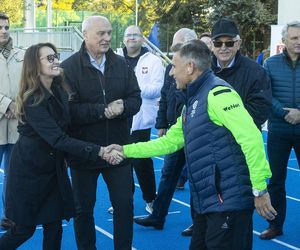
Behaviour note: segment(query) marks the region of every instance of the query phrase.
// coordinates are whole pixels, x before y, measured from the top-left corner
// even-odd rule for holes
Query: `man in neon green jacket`
[[[229,84],[214,75],[209,68],[210,64],[210,53],[206,45],[200,41],[194,40],[180,46],[173,56],[171,73],[176,80],[177,88],[186,90],[186,106],[176,124],[171,127],[165,136],[152,141],[122,146],[113,145],[105,149],[104,153],[107,160],[117,164],[125,157],[138,158],[169,154],[185,147],[190,186],[195,211],[194,228],[190,249],[213,249],[248,250],[252,249],[252,229],[253,199],[258,213],[265,218],[271,220],[275,218],[276,212],[271,205],[269,195],[266,188],[266,179],[271,177],[271,172],[265,155],[262,137],[251,117],[246,110],[239,96]]]

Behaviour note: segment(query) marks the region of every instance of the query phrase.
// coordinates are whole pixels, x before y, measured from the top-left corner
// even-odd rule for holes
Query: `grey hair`
[[[178,46],[178,44],[182,44],[191,40],[193,40],[197,39],[197,35],[195,31],[191,29],[187,28],[181,28],[174,34],[173,39],[173,44],[175,36],[177,38],[179,43],[171,45],[171,51],[175,52],[174,51],[174,49],[177,50],[177,49],[173,47]]]
[[[89,17],[82,22],[82,32],[84,32],[89,29],[90,25],[96,20],[94,19],[98,19],[107,20],[109,23],[109,21],[106,17],[102,16],[91,16]]]
[[[191,29],[187,28],[182,28],[178,30],[174,35],[174,36],[176,35],[180,35],[178,36],[182,37],[182,41],[183,43],[191,40],[197,39],[197,35],[195,31]]]
[[[196,39],[187,42],[181,45],[178,49],[177,53],[179,53],[180,57],[184,59],[185,60],[192,60],[197,68],[201,71],[203,71],[210,68],[211,64],[211,53],[209,49],[206,44],[203,41]]]
[[[286,39],[288,35],[288,31],[289,27],[295,27],[300,28],[300,22],[298,21],[292,21],[290,22],[285,25],[284,26],[282,30],[282,38],[285,39]]]

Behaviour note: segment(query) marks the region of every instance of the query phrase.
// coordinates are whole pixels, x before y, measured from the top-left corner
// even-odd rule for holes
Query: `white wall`
[[[300,21],[300,0],[278,0],[278,25],[283,25],[287,23],[288,22],[297,20]]]

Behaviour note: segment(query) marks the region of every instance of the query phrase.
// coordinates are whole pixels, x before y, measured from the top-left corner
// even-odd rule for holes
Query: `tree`
[[[277,12],[278,0],[251,0],[253,1],[245,0],[208,0],[207,7],[213,9],[208,16],[209,23],[212,25],[219,18],[224,16],[229,17],[235,21],[239,27],[241,36],[244,42],[244,48],[248,51],[250,51],[253,55],[257,47],[262,47],[266,48],[269,44],[270,30],[270,25],[276,23],[277,17]],[[261,42],[261,44],[257,44],[257,42]],[[257,41],[257,37],[260,41]]]
[[[23,0],[13,0],[15,1],[7,0],[1,0],[0,8],[0,12],[2,12],[8,15],[10,19],[11,26],[16,27],[21,26],[23,22],[24,12],[23,10],[24,2]],[[18,6],[18,8],[15,7]]]

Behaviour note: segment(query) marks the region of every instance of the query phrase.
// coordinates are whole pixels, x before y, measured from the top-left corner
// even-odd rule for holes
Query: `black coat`
[[[266,72],[262,66],[258,64],[254,61],[240,54],[239,50],[235,57],[235,61],[232,67],[221,69],[217,64],[217,58],[213,55],[212,69],[216,75],[230,84],[237,92],[240,96],[244,104],[246,109],[249,113],[253,119],[258,128],[261,128],[261,126],[269,117],[271,113],[272,105],[272,100],[271,83],[269,78]]]
[[[115,54],[111,49],[106,54],[105,70],[104,75],[91,65],[89,56],[85,48],[85,43],[83,43],[81,49],[76,53],[64,61],[61,65],[64,70],[65,77],[67,82],[70,86],[74,95],[72,107],[77,107],[76,110],[81,110],[82,106],[88,104],[99,104],[102,108],[102,114],[100,114],[100,119],[96,122],[77,125],[73,123],[72,130],[72,136],[79,139],[95,143],[99,145],[106,146],[112,144],[118,144],[123,145],[129,143],[129,131],[128,120],[139,111],[141,103],[140,91],[134,71],[127,64],[124,58]],[[73,168],[98,168],[111,167],[106,161],[88,161],[78,157],[70,158],[70,166]],[[121,98],[124,102],[124,112],[119,116],[113,119],[107,119],[104,114],[104,108],[111,102]],[[120,164],[121,166],[129,163],[125,160]]]
[[[169,75],[172,66],[170,63],[166,68],[164,80],[164,84],[161,90],[161,97],[159,103],[159,109],[157,115],[155,127],[158,129],[166,129],[176,123],[177,119],[181,114],[183,106],[185,102],[185,93],[181,90],[177,89],[175,79]]]
[[[7,178],[6,201],[6,216],[10,219],[18,224],[25,225],[34,225],[58,221],[64,219],[70,219],[74,214],[74,208],[71,187],[64,159],[64,152],[72,153],[85,158],[95,160],[99,160],[98,153],[101,147],[94,144],[80,141],[69,137],[66,133],[69,127],[71,120],[68,104],[68,94],[57,84],[52,84],[53,97],[48,91],[44,89],[45,97],[41,103],[35,106],[30,105],[35,101],[33,96],[29,97],[24,106],[25,115],[23,119],[24,123],[19,123],[18,129],[20,136],[13,149]],[[94,119],[98,119],[95,115]]]

